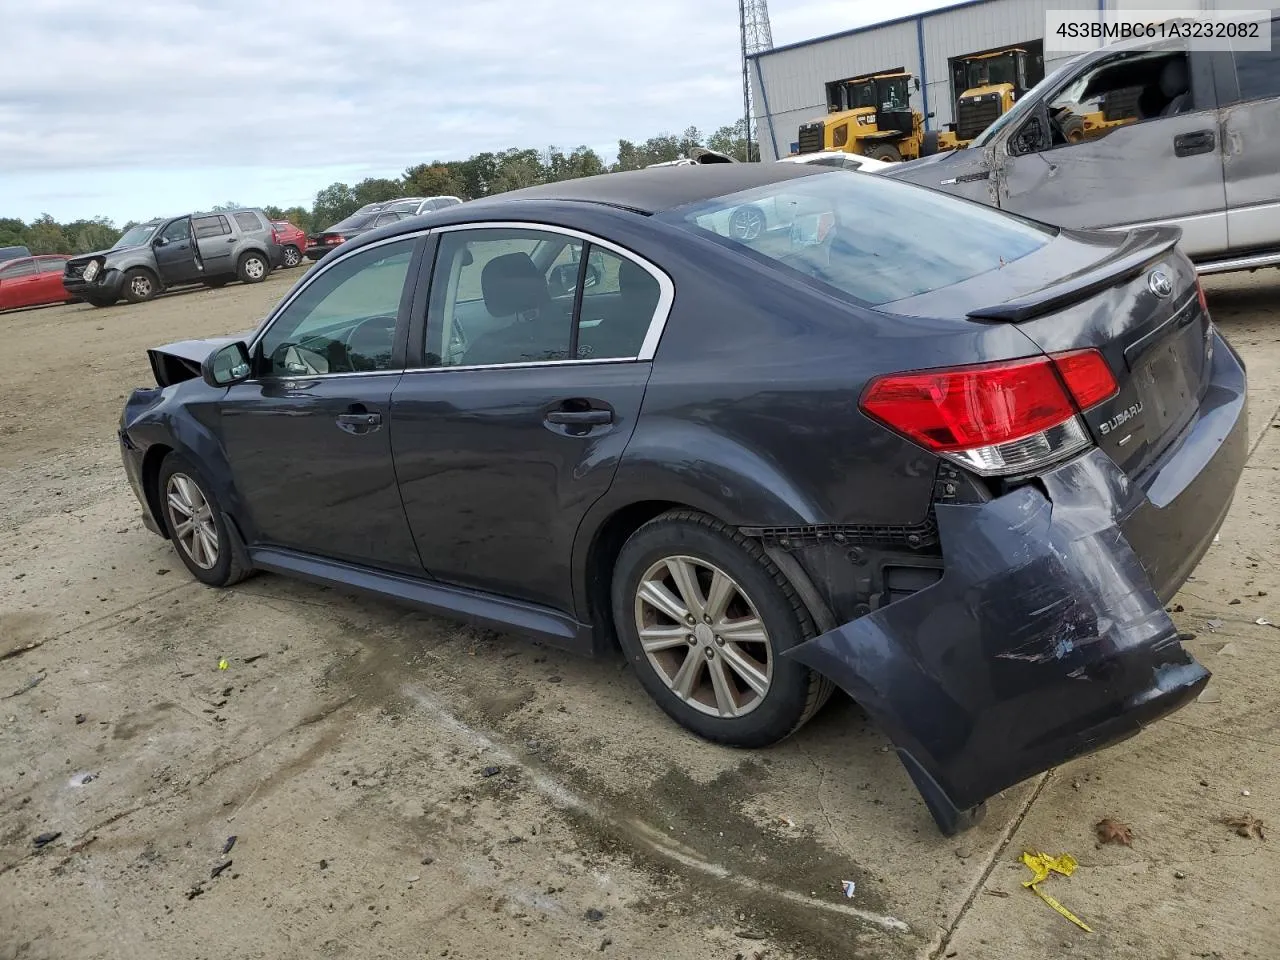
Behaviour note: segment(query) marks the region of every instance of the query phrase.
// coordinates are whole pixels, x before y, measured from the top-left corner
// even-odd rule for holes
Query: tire
[[[211,289],[218,289],[224,287],[228,282],[228,278],[222,277],[224,278],[215,278],[202,281],[205,286]]]
[[[246,578],[253,571],[242,566],[235,554],[220,506],[209,485],[195,465],[178,453],[170,453],[161,464],[158,477],[158,497],[167,533],[179,558],[196,579],[209,586],[220,587],[230,586]],[[188,533],[184,525],[194,513],[197,523]],[[215,538],[210,552],[209,537]]]
[[[923,134],[921,150],[921,156],[931,156],[938,153],[939,145],[939,133],[936,131],[928,131]]]
[[[303,260],[302,250],[291,244],[285,246],[283,252],[283,266],[286,268],[292,268],[297,267]]]
[[[1068,143],[1081,143],[1085,138],[1086,133],[1084,119],[1076,115],[1069,115],[1061,122],[1061,129],[1064,137]]]
[[[622,647],[647,692],[674,721],[705,739],[735,747],[756,748],[776,743],[802,727],[830,697],[834,684],[780,653],[816,635],[812,618],[792,586],[756,543],[709,516],[692,511],[678,510],[663,514],[638,529],[623,546],[613,572],[611,599],[614,621]],[[677,570],[692,572],[697,592],[692,607],[723,596],[721,615],[710,610],[711,623],[695,614],[693,624],[665,613],[639,592],[644,583],[651,599],[658,584],[677,601],[676,609],[688,611],[691,605],[677,585]],[[664,645],[646,652],[639,633],[643,622],[652,642]],[[673,689],[684,677],[690,680],[684,696]],[[720,592],[711,588],[726,577],[730,588]],[[742,664],[753,672],[755,684],[746,683]],[[735,641],[725,635],[736,628],[743,638]],[[744,629],[753,618],[764,630]],[[717,671],[726,683],[716,684]]]
[[[244,283],[255,283],[262,282],[270,271],[269,259],[265,254],[255,250],[251,250],[243,254],[240,258],[237,265],[237,278]]]
[[[730,217],[729,224],[730,233],[733,238],[740,241],[749,241],[757,239],[767,229],[767,220],[764,211],[759,207],[753,204],[746,204],[735,209]]]
[[[902,157],[898,148],[891,144],[878,144],[871,147],[866,151],[865,155],[871,158],[888,162],[897,162],[901,161]]]
[[[156,276],[146,268],[138,267],[127,271],[124,275],[121,287],[121,291],[125,299],[132,303],[139,303],[151,300],[160,292],[160,285]]]
[[[106,297],[90,296],[86,295],[84,298],[85,301],[95,307],[100,308],[110,307],[116,303],[116,297]]]

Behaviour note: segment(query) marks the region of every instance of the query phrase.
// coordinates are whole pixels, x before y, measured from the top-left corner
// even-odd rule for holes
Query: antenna
[[[753,126],[753,107],[749,77],[749,55],[774,48],[769,17],[767,0],[739,0],[740,27],[744,113],[744,132],[746,143],[746,160],[751,160],[754,154],[758,159],[759,151],[752,148],[755,142]]]

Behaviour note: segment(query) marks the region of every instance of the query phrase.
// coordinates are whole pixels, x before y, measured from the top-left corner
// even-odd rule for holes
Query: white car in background
[[[781,157],[778,162],[822,165],[840,169],[853,170],[868,173],[875,173],[895,166],[894,162],[886,161],[841,151],[822,151]]]

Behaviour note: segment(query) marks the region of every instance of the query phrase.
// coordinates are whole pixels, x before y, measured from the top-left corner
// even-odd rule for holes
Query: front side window
[[[654,318],[662,294],[658,279],[633,260],[581,239],[553,232],[505,228],[449,231],[442,236],[433,274],[427,328],[426,361],[428,366],[491,366],[576,360],[635,359]]]
[[[416,237],[401,240],[364,249],[341,260],[320,274],[276,317],[259,342],[255,359],[262,376],[285,377],[391,370],[398,313]]]
[[[668,211],[660,218],[705,236],[762,264],[798,273],[829,288],[835,295],[874,305],[926,293],[1004,266],[1045,246],[1056,234],[1056,229],[1031,223],[987,207],[891,179],[833,171],[784,181]],[[738,212],[748,208],[758,229],[742,231]]]
[[[1270,51],[1235,52],[1234,57],[1239,87],[1239,96],[1242,101],[1280,96],[1280,18],[1270,23],[1272,42]]]
[[[234,215],[236,222],[242,230],[249,231],[262,230],[262,225],[256,214],[249,212],[242,212]]]
[[[167,242],[177,242],[189,239],[191,234],[191,222],[185,218],[173,222],[167,225],[161,232],[160,237]]]
[[[230,224],[226,217],[221,215],[215,215],[197,218],[192,221],[196,238],[202,239],[219,236],[231,233]]]
[[[1070,83],[1047,103],[1050,129],[1037,137],[1019,135],[1018,140],[1027,145],[1038,144],[1038,149],[1076,144],[1100,139],[1123,127],[1148,120],[1178,115],[1195,109],[1191,92],[1190,66],[1186,52],[1148,51],[1120,55],[1097,63]]]

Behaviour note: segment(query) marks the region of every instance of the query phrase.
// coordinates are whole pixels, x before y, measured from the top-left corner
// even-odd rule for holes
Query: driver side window
[[[384,370],[391,369],[398,312],[416,239],[412,237],[365,249],[339,261],[316,278],[277,316],[260,341],[254,361],[263,377],[289,377]]]
[[[160,235],[166,242],[176,242],[189,239],[190,235],[190,221],[187,219],[181,219],[173,222],[164,228]]]
[[[1192,98],[1190,63],[1184,51],[1142,51],[1122,54],[1100,61],[1074,79],[1047,103],[1048,130],[1043,129],[1040,116],[1032,115],[1011,142],[1011,150],[1016,155],[1090,142],[1104,138],[1117,130],[1137,123],[1179,115],[1197,109]]]

